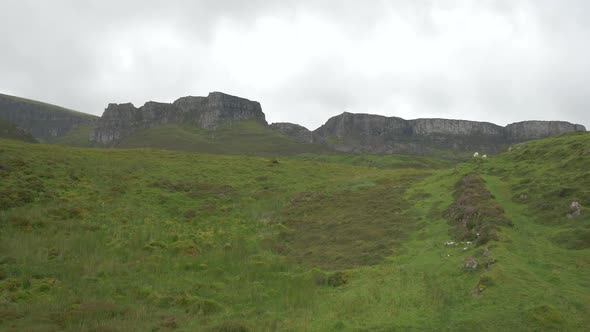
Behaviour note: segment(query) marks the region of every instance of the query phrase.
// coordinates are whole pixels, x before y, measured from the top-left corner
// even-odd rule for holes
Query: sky
[[[171,102],[184,95],[205,96],[212,91],[220,91],[260,102],[269,122],[294,122],[314,130],[331,117],[343,112],[380,114],[405,118],[449,118],[493,122],[501,125],[524,120],[561,120],[590,125],[590,1],[582,0],[444,0],[372,1],[334,0],[294,1],[228,0],[194,1],[112,0],[89,1],[75,0],[1,0],[0,5],[0,92],[47,102],[100,116],[108,103],[132,102],[139,107],[149,100]]]

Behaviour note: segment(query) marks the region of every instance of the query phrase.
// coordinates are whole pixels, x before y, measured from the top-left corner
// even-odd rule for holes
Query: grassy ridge
[[[574,220],[566,217],[570,201],[576,199],[586,206],[588,134],[575,134],[523,144],[509,153],[443,168],[436,160],[406,157],[346,156],[315,156],[271,158],[198,154],[146,149],[80,149],[0,140],[0,330],[126,331],[130,330],[227,331],[237,330],[348,331],[433,330],[582,330],[590,324],[590,284],[586,277],[590,269],[590,257],[581,235],[590,223],[587,210]],[[501,207],[513,226],[496,228],[497,239],[487,243],[487,249],[459,242],[445,214],[455,200],[456,183],[469,174],[478,174],[490,200]],[[481,264],[475,272],[463,271],[462,264],[469,255]],[[481,263],[492,258],[497,262],[487,268]],[[527,200],[519,198],[526,190]],[[455,240],[459,245],[444,245]]]
[[[189,126],[171,125],[165,125],[147,129],[143,129],[122,140],[117,146],[123,148],[148,147],[205,153],[226,154],[257,155],[292,155],[304,153],[328,153],[332,150],[322,145],[302,143],[297,142],[256,122],[248,121],[240,121],[225,126],[216,130],[207,130]]]
[[[53,112],[59,114],[66,114],[75,116],[80,117],[84,117],[89,119],[93,119],[97,118],[97,116],[90,114],[77,111],[59,106],[25,98],[2,94],[0,92],[0,102],[8,104],[17,104],[32,105],[36,107],[40,110],[43,110],[47,112]]]

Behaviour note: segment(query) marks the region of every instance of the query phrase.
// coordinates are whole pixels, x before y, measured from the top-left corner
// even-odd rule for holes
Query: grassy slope
[[[10,139],[22,141],[31,143],[38,142],[30,134],[23,130],[18,128],[12,124],[4,120],[0,119],[0,138]]]
[[[68,146],[75,147],[92,147],[96,144],[90,141],[90,136],[93,131],[95,124],[89,123],[91,124],[83,124],[76,127],[71,130],[64,136],[51,139],[48,143]]]
[[[425,161],[380,160],[391,168],[351,166],[351,159],[341,156],[317,157],[328,162],[282,158],[277,165],[266,158],[192,154],[152,150],[90,150],[0,141],[1,178],[0,251],[0,330],[64,329],[69,330],[165,330],[173,326],[182,331],[247,327],[253,330],[375,330],[581,330],[590,324],[590,284],[587,280],[590,257],[578,235],[590,225],[587,209],[573,221],[564,217],[570,200],[579,199],[586,206],[589,134],[577,134],[527,143],[510,153],[441,170],[395,168],[404,165],[420,165]],[[452,193],[459,178],[477,172],[515,226],[500,228],[498,240],[487,245],[497,262],[489,268],[467,273],[459,269],[468,254],[482,261],[483,248],[443,245],[451,239],[449,222],[443,216],[454,199]],[[348,268],[342,274],[318,271]],[[524,190],[530,196],[525,202],[518,199]],[[576,249],[568,249],[568,240],[577,241]],[[485,289],[474,294],[476,286]]]
[[[170,125],[165,125],[149,129],[140,130],[122,141],[118,146],[124,148],[149,147],[206,153],[225,154],[286,155],[306,153],[327,153],[332,151],[326,147],[316,144],[298,143],[289,138],[259,124],[255,122],[240,121],[213,131],[206,130],[188,126]]]

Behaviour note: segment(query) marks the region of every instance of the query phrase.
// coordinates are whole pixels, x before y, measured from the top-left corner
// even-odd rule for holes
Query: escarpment
[[[212,92],[206,97],[195,97],[191,96],[183,97],[170,104],[166,103],[148,102],[141,107],[137,108],[131,103],[119,104],[109,104],[105,110],[90,138],[92,141],[108,145],[112,144],[130,135],[138,129],[150,128],[165,124],[181,124],[190,125],[205,129],[216,129],[224,125],[236,121],[251,120],[267,125],[264,114],[258,102],[217,92]]]
[[[78,112],[57,106],[17,97],[0,94],[0,118],[21,128],[32,135],[33,137],[42,142],[50,142],[57,137],[61,137],[80,125],[92,124],[99,118],[93,115]]]
[[[462,151],[480,151],[486,153],[496,153],[509,144],[557,135],[577,131],[586,131],[584,126],[561,121],[527,121],[511,124],[504,127],[486,122],[444,119],[425,119],[405,120],[401,118],[367,114],[355,114],[345,112],[328,120],[325,124],[313,132],[338,151],[353,152],[386,153],[407,153],[428,155],[439,149]]]
[[[0,94],[0,119],[31,134],[40,142],[102,147],[123,146],[151,146],[174,149],[193,150],[206,147],[205,151],[224,151],[225,146],[212,148],[211,144],[223,144],[235,146],[248,146],[248,151],[255,152],[270,144],[285,149],[297,142],[317,145],[298,146],[297,151],[316,151],[319,144],[321,151],[333,150],[356,153],[407,154],[431,155],[454,158],[464,156],[461,152],[476,151],[487,154],[495,154],[511,144],[578,131],[586,131],[585,126],[562,121],[525,121],[510,124],[504,127],[488,122],[446,119],[422,119],[406,120],[401,118],[369,114],[342,113],[327,120],[325,124],[313,131],[297,124],[284,122],[268,124],[259,102],[218,92],[211,92],[206,97],[190,96],[182,97],[171,103],[149,101],[139,108],[130,103],[109,104],[100,118],[95,116],[36,101]],[[242,121],[253,122],[254,126],[248,124],[237,126],[231,124]],[[163,128],[157,128],[165,125],[176,125]],[[64,137],[69,139],[59,141]]]

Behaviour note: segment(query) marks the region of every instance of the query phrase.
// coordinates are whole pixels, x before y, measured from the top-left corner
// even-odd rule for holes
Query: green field
[[[410,331],[414,330],[491,331],[583,331],[590,325],[590,215],[590,133],[578,133],[515,145],[512,152],[457,164],[435,158],[333,154],[289,141],[289,147],[252,127],[245,128],[254,136],[238,141],[230,129],[204,141],[198,153],[146,149],[88,149],[0,140],[0,331]],[[174,133],[176,142],[187,137],[187,151],[202,134],[193,129],[167,130],[162,126],[144,137],[160,137],[153,142],[165,142]],[[567,218],[571,201],[582,203],[581,216]],[[480,263],[475,271],[466,271],[461,267],[469,255]],[[258,146],[261,156],[237,155],[241,149],[252,154]],[[124,147],[136,147],[142,140],[123,142]],[[232,140],[234,145],[220,152],[217,148]],[[464,228],[461,223],[465,215],[470,217]],[[463,186],[464,178],[477,179]],[[459,245],[444,245],[451,240]]]

